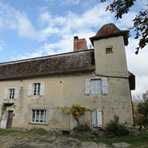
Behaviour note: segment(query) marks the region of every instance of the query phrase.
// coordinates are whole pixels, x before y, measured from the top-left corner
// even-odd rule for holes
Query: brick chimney
[[[74,36],[73,49],[75,51],[79,51],[89,49],[87,47],[87,43],[85,38],[79,39],[78,36]]]

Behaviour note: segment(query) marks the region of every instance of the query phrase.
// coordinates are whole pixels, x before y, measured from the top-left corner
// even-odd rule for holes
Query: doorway
[[[13,111],[12,110],[8,110],[8,116],[6,128],[9,129],[12,127],[13,114]]]

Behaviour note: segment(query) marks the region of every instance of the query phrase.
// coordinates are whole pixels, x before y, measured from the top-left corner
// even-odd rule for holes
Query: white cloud
[[[137,14],[137,12],[130,12],[128,13],[123,15],[122,19],[118,19],[118,21],[117,22],[121,30],[122,29],[128,29],[132,27],[133,27],[133,21],[135,17]]]
[[[111,21],[112,21],[112,14],[108,12],[105,11],[106,5],[108,4],[102,3],[101,3],[97,5],[83,13],[83,14],[79,15],[70,11],[64,16],[61,16],[51,15],[49,11],[46,10],[42,11],[38,19],[38,25],[35,27],[28,17],[24,12],[21,12],[6,4],[4,4],[0,2],[0,28],[3,29],[10,29],[14,30],[22,37],[34,39],[40,41],[44,41],[48,38],[54,35],[61,36],[68,34],[72,34],[75,32],[79,32],[85,30],[91,29],[93,27],[100,26]],[[79,2],[77,1],[68,1],[71,2]],[[103,19],[104,17],[104,21],[100,21]]]
[[[147,89],[148,91],[148,64],[147,60],[148,54],[147,47],[144,48],[140,50],[138,55],[135,54],[136,49],[134,48],[136,48],[138,44],[138,40],[132,39],[129,40],[129,45],[126,49],[128,65],[129,72],[130,71],[135,74],[136,78],[136,89],[137,90],[133,91],[133,95],[135,96],[139,96],[145,92]]]
[[[0,30],[9,29],[16,31],[21,37],[32,38],[36,38],[35,28],[34,27],[31,22],[28,18],[26,14],[23,12],[18,11],[12,7],[6,4],[0,2]]]
[[[36,33],[34,28],[32,24],[29,20],[25,15],[18,15],[18,17],[17,28],[16,28],[20,36],[30,38],[36,38]]]
[[[62,4],[72,5],[75,5],[80,3],[80,0],[65,0],[60,2],[62,2]]]
[[[38,31],[40,35],[39,35],[40,40],[45,40],[49,37],[53,35],[61,36],[62,37],[63,35],[67,35],[76,33],[81,32],[85,34],[85,30],[92,32],[92,27],[97,27],[101,26],[106,23],[108,23],[112,21],[112,14],[108,12],[105,11],[106,5],[108,4],[102,3],[97,5],[83,13],[84,14],[79,15],[75,13],[70,11],[64,16],[58,16],[52,15],[46,10],[41,12],[38,22],[41,22],[43,28]],[[104,21],[100,21],[102,20],[103,17],[104,19]]]
[[[141,7],[142,11],[143,9],[147,10],[148,8],[148,4],[146,0],[137,0],[136,2],[139,10]]]
[[[50,6],[55,5],[58,3],[60,3],[62,5],[76,5],[80,3],[80,0],[62,0],[64,1],[59,0],[53,1],[55,0],[44,0],[44,2],[45,2],[50,5]]]

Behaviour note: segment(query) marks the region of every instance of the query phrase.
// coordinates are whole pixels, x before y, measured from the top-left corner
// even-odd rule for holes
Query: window
[[[113,53],[113,46],[109,46],[105,48],[106,52],[106,54]]]
[[[47,113],[46,109],[32,109],[31,112],[31,123],[43,123],[43,124],[47,123]]]
[[[100,94],[101,92],[101,80],[99,79],[93,79],[91,80],[90,81],[90,94]]]
[[[102,127],[103,123],[102,118],[102,110],[96,109],[98,110],[93,111],[92,114],[92,126],[95,127]]]
[[[5,88],[4,95],[4,99],[12,99],[10,100],[14,99],[17,99],[19,96],[19,90],[15,88],[11,87],[6,89]]]
[[[27,94],[29,96],[43,96],[44,94],[44,83],[32,83],[28,85],[28,89]]]
[[[40,95],[41,85],[41,83],[34,83],[33,86],[33,95],[36,96]]]
[[[104,77],[103,77],[99,79],[87,79],[85,80],[84,93],[86,95],[90,95],[90,94],[94,95],[101,94],[101,93],[105,95],[106,94],[108,94],[108,78]]]
[[[15,97],[15,89],[14,88],[10,88],[9,90],[8,88],[8,99],[14,99]]]

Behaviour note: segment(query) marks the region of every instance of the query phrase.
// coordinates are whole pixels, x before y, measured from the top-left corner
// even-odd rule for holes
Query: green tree
[[[76,120],[78,124],[79,125],[80,125],[79,118],[83,115],[84,115],[85,112],[90,110],[80,105],[76,104],[72,106],[71,111],[71,112],[73,116]]]
[[[139,39],[139,44],[137,48],[136,49],[135,55],[136,54],[138,54],[139,50],[140,49],[144,48],[147,45],[148,41],[148,10],[143,10],[139,12],[138,15],[136,15],[133,21],[133,27],[130,29],[133,29],[135,33],[135,39]],[[112,0],[112,2],[107,6],[107,10],[111,12],[114,12],[117,19],[121,19],[124,14],[129,12],[130,9],[133,5],[134,7],[134,2],[137,0]],[[108,0],[106,0],[101,0],[101,2],[104,2]],[[145,5],[148,6],[148,3]]]
[[[144,126],[148,126],[148,100],[144,100],[144,101],[139,102],[137,106],[138,113],[139,112],[142,116],[142,123]]]

